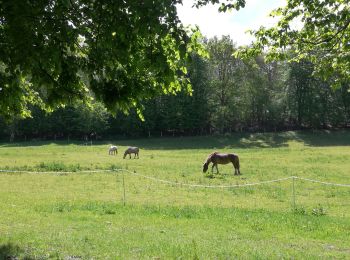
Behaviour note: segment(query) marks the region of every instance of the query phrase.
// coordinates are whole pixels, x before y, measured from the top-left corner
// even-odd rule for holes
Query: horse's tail
[[[231,162],[233,163],[235,168],[239,170],[240,168],[239,156],[236,154],[229,154]]]

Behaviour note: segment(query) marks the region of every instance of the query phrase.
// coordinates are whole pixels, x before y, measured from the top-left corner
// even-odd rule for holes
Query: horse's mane
[[[208,156],[208,157],[206,161],[206,163],[209,163],[211,159],[214,155],[218,154],[218,152],[216,151],[212,153]]]
[[[214,155],[220,153],[216,151],[212,153],[208,156],[211,157]]]

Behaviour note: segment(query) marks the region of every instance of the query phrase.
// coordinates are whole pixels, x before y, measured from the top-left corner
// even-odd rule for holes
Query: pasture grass
[[[350,184],[350,131],[318,131],[257,134],[239,134],[230,136],[202,137],[162,138],[97,142],[90,146],[85,146],[78,143],[52,142],[0,143],[0,169],[34,171],[38,173],[0,173],[0,258],[17,257],[21,259],[162,259],[174,258],[183,259],[212,259],[253,258],[260,259],[283,258],[334,258],[347,259],[350,254],[350,187],[326,186],[295,179],[295,209],[293,202],[292,180],[261,185],[235,188],[217,188],[188,187],[180,184],[224,185],[252,183],[292,176],[298,176],[328,182]],[[213,150],[237,153],[240,157],[242,176],[233,176],[233,168],[228,165],[219,165],[220,174],[202,174],[202,163]],[[124,149],[130,144],[141,147],[140,159],[122,159]],[[119,147],[118,156],[108,156],[108,147],[111,143]],[[144,178],[132,172],[173,182],[178,184],[167,184]],[[82,174],[81,170],[117,170]]]

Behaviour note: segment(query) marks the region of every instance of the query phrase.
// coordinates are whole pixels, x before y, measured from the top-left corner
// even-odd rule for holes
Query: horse
[[[110,146],[109,151],[109,155],[114,155],[115,154],[116,155],[118,153],[117,148],[118,150],[117,146],[112,146],[114,145]]]
[[[207,159],[205,163],[203,165],[203,171],[204,173],[207,172],[209,164],[212,163],[212,173],[215,166],[218,174],[219,173],[217,164],[225,164],[232,163],[234,167],[235,170],[234,175],[241,175],[240,170],[239,158],[238,155],[234,154],[226,154],[217,152],[213,152],[215,153],[210,154]]]
[[[137,158],[139,158],[139,148],[137,147],[128,147],[126,151],[125,150],[123,159],[125,159],[125,158],[128,154],[130,159],[131,159],[131,155],[132,153],[136,154],[134,156],[135,159],[137,155]]]

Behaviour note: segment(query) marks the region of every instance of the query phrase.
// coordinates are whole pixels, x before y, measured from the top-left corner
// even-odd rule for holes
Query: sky
[[[285,5],[285,0],[246,0],[246,6],[238,11],[234,10],[226,13],[218,13],[218,5],[208,5],[199,9],[192,8],[193,0],[183,0],[183,5],[177,6],[179,18],[184,25],[198,25],[203,35],[210,38],[215,36],[230,35],[232,40],[238,44],[236,45],[246,45],[251,43],[255,39],[245,32],[250,29],[257,29],[262,25],[266,27],[269,27],[273,25],[277,22],[276,18],[269,17],[269,14],[272,10]]]

